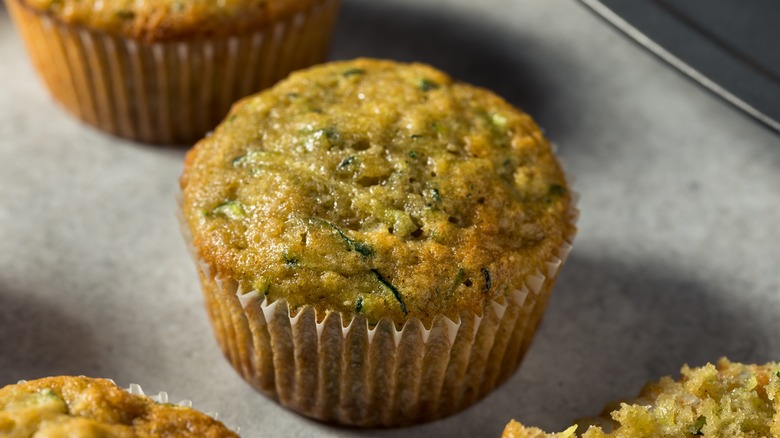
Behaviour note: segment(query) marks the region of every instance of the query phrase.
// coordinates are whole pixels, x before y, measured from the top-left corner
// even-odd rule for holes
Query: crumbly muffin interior
[[[41,379],[4,387],[0,391],[0,436],[11,438],[53,437],[105,438],[200,437],[215,438],[238,437],[216,420],[190,408],[156,403],[144,396],[133,395],[119,388],[109,380],[64,376]]]
[[[455,318],[464,309],[480,314],[485,303],[522,287],[526,276],[544,268],[574,229],[570,224],[570,193],[550,147],[531,118],[488,91],[456,82],[429,66],[371,60],[328,64],[295,74],[272,89],[240,102],[213,135],[200,142],[188,155],[182,180],[184,212],[199,256],[222,274],[238,280],[245,292],[253,288],[271,300],[286,299],[294,310],[311,303],[317,310],[365,315],[370,323],[386,317],[398,322],[414,316],[426,322],[439,313]]]
[[[734,363],[722,358],[716,366],[711,364],[698,368],[683,367],[681,379],[677,382],[668,377],[646,386],[637,399],[617,404],[614,409],[608,408],[603,418],[581,422],[579,429],[586,431],[579,436],[576,426],[556,434],[547,434],[536,428],[526,428],[514,421],[508,425],[504,433],[504,438],[541,438],[545,437],[574,438],[580,436],[584,438],[655,438],[714,437],[780,437],[780,363],[770,363],[763,366]]]

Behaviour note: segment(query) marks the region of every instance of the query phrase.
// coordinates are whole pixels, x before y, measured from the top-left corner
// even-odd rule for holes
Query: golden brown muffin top
[[[45,437],[116,438],[158,438],[189,437],[220,438],[237,436],[218,421],[191,408],[156,403],[148,397],[131,394],[119,388],[109,380],[80,377],[61,376],[40,379],[3,387],[0,391],[0,436],[11,438]]]
[[[706,438],[733,437],[780,437],[780,363],[770,363],[763,365],[748,365],[730,362],[723,357],[715,366],[711,364],[698,368],[682,367],[682,377],[678,382],[666,377],[655,383],[648,384],[637,399],[619,403],[607,408],[602,418],[582,423],[580,429],[585,431],[581,436],[585,438],[680,438],[701,436]],[[562,433],[548,434],[536,428],[526,428],[513,420],[505,429],[503,438],[577,438],[575,425]]]
[[[181,39],[202,36],[222,36],[240,34],[254,31],[281,17],[289,15],[313,3],[313,0],[113,0],[19,0],[40,11],[43,11],[64,22],[148,42]]]
[[[426,65],[364,59],[332,63],[295,73],[271,89],[239,102],[213,135],[199,142],[187,155],[182,181],[184,211],[198,255],[221,274],[238,280],[244,291],[256,290],[272,301],[285,298],[294,310],[312,304],[322,317],[326,311],[365,315],[371,324],[387,317],[397,323],[415,316],[425,322],[440,314],[455,317],[465,310],[481,315],[485,303],[521,289],[527,275],[546,270],[545,263],[553,259],[573,228],[569,219],[571,198],[563,175],[549,145],[531,118],[488,91],[455,81],[443,73]]]

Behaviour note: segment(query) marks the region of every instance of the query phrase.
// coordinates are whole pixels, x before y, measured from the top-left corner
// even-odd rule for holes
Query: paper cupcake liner
[[[240,98],[270,86],[291,72],[321,62],[326,58],[331,34],[340,0],[318,0],[306,9],[271,24],[250,34],[216,38],[200,38],[183,41],[157,42],[148,44],[75,25],[67,24],[23,4],[22,0],[7,0],[7,4],[25,42],[32,61],[55,100],[86,123],[113,134],[144,142],[173,144],[191,143],[200,138],[226,115],[231,105]]]
[[[317,314],[312,306],[303,307],[292,315],[285,300],[268,302],[263,294],[253,290],[245,290],[235,280],[218,275],[206,262],[198,259],[186,224],[182,223],[182,229],[198,268],[207,307],[217,340],[227,358],[242,377],[259,391],[301,414],[321,420],[362,427],[408,425],[438,419],[458,412],[474,404],[514,374],[530,344],[544,312],[553,284],[571,248],[578,212],[573,206],[569,216],[572,231],[552,259],[547,262],[545,272],[536,272],[526,278],[523,287],[487,305],[481,316],[464,311],[456,321],[441,315],[434,318],[427,329],[417,318],[410,319],[399,329],[390,320],[383,320],[373,327],[360,315],[347,320],[336,312]]]

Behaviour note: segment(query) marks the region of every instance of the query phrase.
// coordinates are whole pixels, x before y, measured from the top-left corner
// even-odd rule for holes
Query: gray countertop
[[[425,61],[453,73],[454,77],[493,89],[533,115],[553,138],[581,196],[580,234],[555,291],[539,333],[518,374],[480,403],[455,417],[403,430],[366,431],[333,427],[306,420],[259,395],[240,379],[221,355],[208,324],[196,274],[178,230],[175,198],[184,150],[141,145],[107,136],[77,122],[53,104],[33,70],[4,8],[0,10],[0,385],[48,375],[75,374],[110,377],[123,386],[135,381],[151,391],[167,390],[173,399],[191,398],[196,406],[240,426],[243,436],[498,436],[510,418],[557,431],[576,418],[599,413],[604,402],[635,394],[646,380],[677,373],[681,364],[699,365],[725,355],[734,360],[754,362],[780,360],[780,225],[780,138],[641,50],[574,0],[409,0],[367,1],[345,0],[332,54],[333,58],[372,56]]]

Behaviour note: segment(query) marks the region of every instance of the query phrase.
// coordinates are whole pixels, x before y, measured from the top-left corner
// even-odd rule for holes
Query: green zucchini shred
[[[432,80],[427,78],[422,78],[419,83],[419,87],[422,91],[426,92],[440,88],[439,84]]]
[[[364,256],[369,256],[373,255],[373,251],[371,247],[367,244],[353,239],[346,235],[343,231],[333,224],[323,219],[317,218],[311,218],[311,219],[324,225],[330,228],[335,231],[337,235],[342,238],[347,245],[348,251],[354,250]]]
[[[702,415],[700,415],[695,421],[693,425],[690,430],[691,435],[703,435],[702,429],[703,429],[706,424],[706,417]]]
[[[442,200],[442,199],[441,195],[438,189],[434,188],[430,191],[432,191],[432,198],[434,202],[440,203]]]
[[[45,388],[40,391],[40,395],[44,397],[50,398],[54,398],[61,401],[61,397],[55,392],[51,389],[49,388]]]
[[[379,282],[390,290],[396,299],[399,303],[402,311],[404,315],[408,315],[408,311],[405,303],[398,289],[382,276],[377,269],[371,269],[375,276]]]
[[[452,294],[463,281],[465,277],[465,271],[464,269],[459,267],[456,275],[452,284],[449,289],[448,294]]]
[[[355,305],[355,313],[358,314],[360,313],[363,307],[363,299],[362,297],[358,297],[358,298]]]
[[[282,255],[286,265],[290,267],[294,267],[295,266],[299,263],[299,259],[294,256],[293,256],[286,252],[285,251]]]
[[[489,292],[491,288],[491,278],[489,270],[486,268],[482,268],[482,272],[484,276],[485,280],[486,288],[485,293]]]
[[[224,203],[214,208],[208,216],[217,217],[222,217],[233,220],[242,218],[246,216],[246,213],[244,207],[240,202],[235,200],[231,200]]]
[[[342,73],[343,78],[344,77],[348,77],[358,75],[362,75],[366,73],[367,72],[363,69],[359,68],[350,68]]]
[[[337,140],[341,137],[339,133],[335,127],[330,126],[328,127],[318,129],[313,132],[314,135],[320,136],[324,135],[327,139],[332,140]]]
[[[549,194],[552,195],[557,196],[561,196],[565,194],[566,192],[566,188],[559,184],[555,184],[555,183],[550,185],[549,190]]]
[[[247,159],[247,155],[240,155],[242,156],[235,157],[231,162],[232,166],[237,167],[243,166],[245,162],[246,164]]]
[[[235,167],[244,167],[247,165],[252,164],[253,160],[255,160],[260,157],[265,153],[268,153],[264,151],[259,151],[253,150],[248,152],[244,155],[238,156],[231,161],[231,164]]]
[[[258,280],[254,282],[254,290],[267,296],[270,292],[271,282],[267,278],[260,276]]]
[[[337,167],[337,171],[345,168],[357,161],[357,157],[355,156],[349,156],[340,162]]]
[[[341,136],[339,132],[335,127],[329,126],[309,132],[302,131],[301,134],[310,134],[304,141],[303,145],[308,151],[312,151],[318,148],[330,148],[340,143]]]

